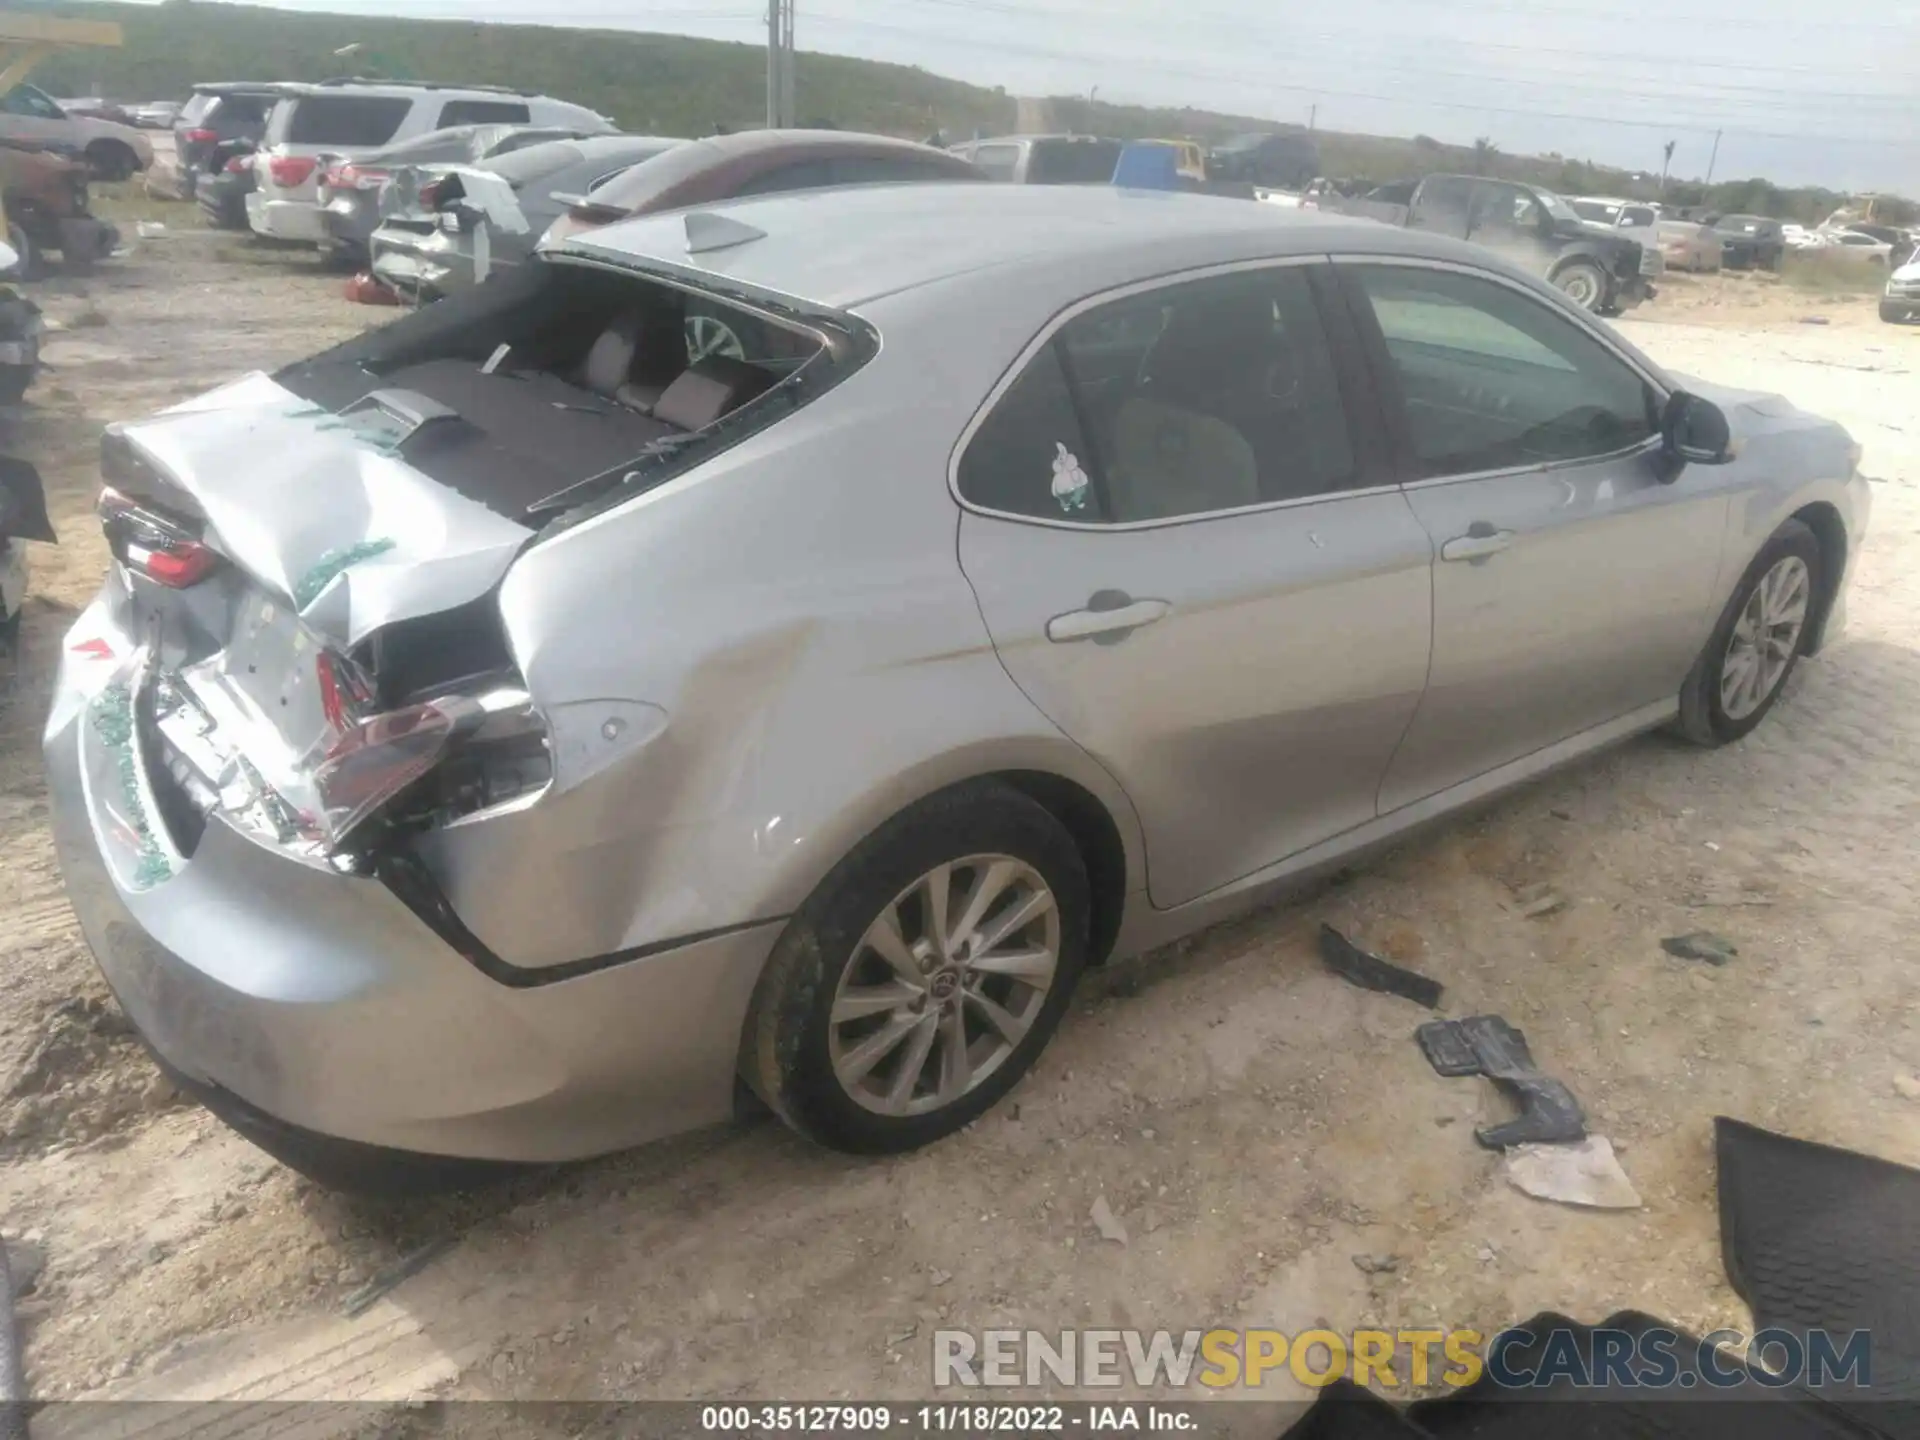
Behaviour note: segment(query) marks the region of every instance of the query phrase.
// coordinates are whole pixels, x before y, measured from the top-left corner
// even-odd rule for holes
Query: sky
[[[1665,141],[1675,141],[1672,174],[1683,178],[1764,176],[1782,183],[1896,191],[1920,198],[1920,0],[1840,4],[1811,0],[1350,0],[1310,7],[1240,0],[795,0],[798,47],[892,61],[1024,95],[1087,94],[1117,102],[1206,108],[1343,130],[1467,142],[1486,135],[1507,152],[1548,153],[1659,172]],[[650,30],[764,43],[764,0],[267,0],[301,9]]]

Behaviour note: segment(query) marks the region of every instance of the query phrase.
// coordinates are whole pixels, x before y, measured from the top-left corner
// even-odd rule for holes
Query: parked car
[[[30,462],[0,454],[0,649],[9,648],[18,632],[28,581],[28,572],[25,546],[29,543],[58,543],[47,514],[43,485],[36,468]]]
[[[1667,270],[1716,273],[1722,269],[1724,246],[1720,236],[1711,227],[1691,222],[1672,220],[1659,220],[1654,227],[1654,237],[1662,252]]]
[[[270,82],[199,83],[174,124],[175,151],[187,196],[195,197],[201,176],[218,172],[237,151],[229,148],[224,159],[214,153],[236,141],[250,142],[256,149],[264,134],[270,112],[288,87]]]
[[[132,113],[135,123],[142,128],[168,130],[172,128],[184,108],[183,102],[171,101],[144,102],[133,107]]]
[[[1183,179],[1198,184],[1209,179],[1205,151],[1198,143],[1190,140],[1158,139],[1146,143],[1168,147],[1174,151],[1176,173]]]
[[[117,562],[64,641],[44,742],[56,844],[76,915],[125,1013],[182,1086],[285,1161],[336,1185],[423,1183],[599,1153],[727,1118],[741,1078],[792,1126],[848,1151],[898,1152],[956,1132],[1006,1095],[1052,1039],[1082,970],[1215,923],[1437,817],[1657,725],[1721,746],[1759,726],[1805,655],[1838,632],[1871,501],[1847,433],[1783,400],[1679,380],[1549,286],[1484,249],[1436,235],[1198,196],[949,184],[855,187],[640,218],[560,242],[505,279],[107,435],[102,522]],[[690,357],[693,318],[732,334],[738,353]]]
[[[560,128],[490,124],[450,127],[362,155],[358,159],[336,162],[323,168],[317,198],[325,213],[328,249],[355,257],[368,256],[370,239],[381,223],[380,195],[397,170],[444,165],[470,165],[545,143],[584,138],[585,132]]]
[[[687,144],[599,185],[590,196],[579,196],[548,228],[545,238],[553,241],[632,216],[750,196],[842,186],[940,181],[977,182],[988,178],[980,166],[945,151],[907,141],[856,132],[812,130],[763,130],[709,138]]]
[[[1051,135],[1016,135],[979,139],[950,147],[950,152],[975,164],[990,180],[1022,184],[1109,184],[1123,148],[1122,141],[1093,136],[1059,134]]]
[[[621,135],[548,142],[471,166],[443,168],[422,179],[424,172],[404,171],[381,195],[382,221],[369,240],[372,273],[384,283],[415,301],[428,301],[481,282],[496,270],[518,264],[530,255],[544,232],[580,192],[590,193],[636,166],[687,142],[671,137]]]
[[[1866,232],[1850,229],[1829,235],[1826,248],[1829,252],[1879,265],[1889,264],[1893,247],[1888,241]]]
[[[493,123],[565,128],[588,133],[614,133],[612,122],[585,108],[547,97],[492,87],[344,79],[291,88],[273,107],[255,163],[256,189],[246,200],[251,228],[270,239],[321,243],[328,235],[317,193],[323,162],[350,159],[439,129],[468,124]]]
[[[1602,197],[1572,197],[1567,201],[1581,219],[1611,228],[1647,231],[1654,230],[1661,220],[1660,207],[1648,203]]]
[[[1786,246],[1780,222],[1769,218],[1746,215],[1727,215],[1712,223],[1723,244],[1723,265],[1730,269],[1761,268],[1771,270],[1779,270]]]
[[[667,144],[637,165],[630,158],[606,177],[583,183],[607,165],[612,150],[591,151],[596,142],[579,142],[589,162],[529,179],[558,158],[534,151],[469,171],[455,171],[435,188],[429,204],[409,215],[396,215],[374,236],[374,274],[401,292],[429,298],[475,283],[478,236],[484,234],[490,269],[524,259],[544,233],[550,241],[639,214],[788,190],[927,180],[983,181],[979,169],[947,152],[886,137],[839,131],[765,130]]]
[[[207,159],[195,187],[195,196],[208,226],[215,229],[246,231],[250,229],[246,202],[257,186],[253,160],[258,146],[252,140],[236,139],[218,144]]]
[[[1805,250],[1822,248],[1826,242],[1826,236],[1822,231],[1783,221],[1781,228],[1781,237],[1786,250]]]
[[[1296,129],[1270,132],[1257,132],[1236,136],[1214,147],[1207,155],[1207,176],[1213,180],[1243,183],[1273,189],[1300,190],[1321,173],[1317,144],[1311,133]]]
[[[1909,323],[1920,319],[1920,255],[1916,255],[1891,271],[1879,308],[1880,319],[1893,323]]]
[[[139,123],[135,115],[127,107],[100,97],[82,97],[56,98],[55,102],[67,115],[93,118],[132,128],[139,128]]]
[[[68,114],[53,97],[31,85],[19,83],[0,97],[0,141],[62,148],[84,157],[97,178],[110,181],[123,180],[151,165],[153,154],[150,138],[136,128],[86,114]]]
[[[1496,251],[1559,288],[1583,308],[1606,315],[1637,306],[1657,293],[1652,282],[1665,270],[1661,249],[1613,228],[1586,222],[1562,197],[1541,188],[1517,182],[1462,175],[1436,175],[1377,189],[1362,199],[1345,199],[1331,192],[1319,197],[1319,212],[1360,216],[1388,224],[1466,239]]]
[[[21,278],[33,279],[43,272],[47,255],[58,250],[64,267],[80,271],[112,252],[118,241],[117,229],[92,215],[89,188],[90,169],[85,160],[63,150],[40,149],[31,144],[0,141],[0,200],[4,200],[8,244],[15,253]]]
[[[21,291],[20,284],[26,277],[21,255],[10,246],[0,241],[0,404],[18,404],[37,377],[40,369],[39,343],[43,328],[43,315],[38,305]],[[0,548],[4,547],[4,526],[0,526]],[[0,576],[5,576],[5,561],[0,557]]]

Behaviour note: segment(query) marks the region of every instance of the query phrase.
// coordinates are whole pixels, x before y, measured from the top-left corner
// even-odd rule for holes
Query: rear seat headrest
[[[763,370],[744,361],[723,356],[707,356],[686,369],[667,388],[651,411],[655,418],[685,431],[700,431],[769,389],[774,378]]]

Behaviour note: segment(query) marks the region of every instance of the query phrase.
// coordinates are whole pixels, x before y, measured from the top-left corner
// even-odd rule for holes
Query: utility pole
[[[1721,138],[1722,131],[1716,130],[1705,181],[1706,185],[1711,185],[1716,162],[1718,148]]]
[[[1317,102],[1310,105],[1309,122],[1308,129],[1310,133],[1314,131],[1316,127],[1317,115]]]
[[[767,101],[767,128],[791,127],[794,123],[795,94],[794,75],[794,0],[768,0]]]
[[[1659,191],[1661,198],[1665,197],[1671,161],[1676,148],[1677,142],[1673,140],[1665,141],[1663,156],[1663,165],[1660,180]]]

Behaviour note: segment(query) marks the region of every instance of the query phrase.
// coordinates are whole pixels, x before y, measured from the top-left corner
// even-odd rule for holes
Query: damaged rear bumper
[[[536,972],[503,979],[483,973],[381,880],[288,856],[212,814],[188,858],[173,844],[159,807],[139,727],[117,723],[140,663],[103,597],[85,611],[67,640],[44,744],[56,842],[71,901],[107,981],[150,1048],[220,1115],[269,1150],[311,1169],[333,1152],[371,1168],[419,1157],[543,1163],[599,1154],[731,1117],[738,1046],[753,987],[780,928],[778,922],[733,931],[546,984]]]

